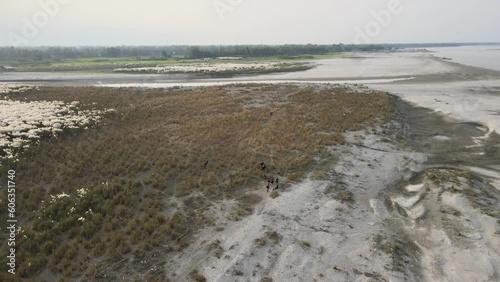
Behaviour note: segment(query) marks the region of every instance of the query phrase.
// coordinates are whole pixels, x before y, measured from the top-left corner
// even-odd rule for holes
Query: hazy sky
[[[131,45],[258,44],[311,43],[321,44],[346,43],[429,42],[500,42],[500,0],[494,0],[339,0],[138,0],[0,0],[0,46],[9,46],[13,44],[26,45]]]

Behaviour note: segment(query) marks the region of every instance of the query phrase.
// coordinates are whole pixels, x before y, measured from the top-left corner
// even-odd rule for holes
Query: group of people
[[[260,162],[260,168],[263,173],[263,177],[265,181],[267,181],[266,187],[266,191],[269,192],[270,188],[273,186],[274,186],[272,190],[278,190],[279,188],[279,179],[278,177],[274,177],[268,178],[267,175],[267,168],[264,162]]]

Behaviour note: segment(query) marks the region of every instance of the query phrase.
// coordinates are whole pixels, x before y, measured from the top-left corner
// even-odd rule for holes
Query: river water
[[[435,52],[435,56],[442,57],[450,58],[454,61],[461,64],[490,69],[500,71],[500,45],[494,46],[468,46],[454,47],[432,48],[428,50]]]

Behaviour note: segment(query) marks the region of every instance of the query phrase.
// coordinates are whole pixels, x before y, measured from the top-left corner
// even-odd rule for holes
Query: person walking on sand
[[[266,189],[268,193],[269,191],[270,186],[269,181],[266,186]]]

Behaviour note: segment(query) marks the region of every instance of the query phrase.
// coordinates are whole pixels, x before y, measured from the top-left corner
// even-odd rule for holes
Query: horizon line
[[[461,46],[470,45],[500,45],[500,41],[498,42],[421,42],[401,43],[397,42],[387,43],[369,43],[365,44],[345,43],[340,42],[338,43],[330,43],[326,44],[318,43],[292,43],[270,44],[255,43],[241,44],[165,44],[140,44],[104,45],[38,45],[20,46],[4,45],[0,45],[0,48],[29,48],[52,47],[156,47],[179,46],[269,46],[304,45],[322,46],[341,45],[365,46],[372,45],[463,45]]]

